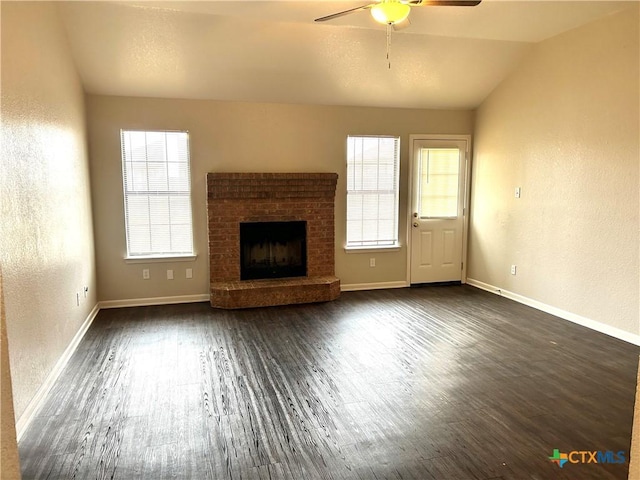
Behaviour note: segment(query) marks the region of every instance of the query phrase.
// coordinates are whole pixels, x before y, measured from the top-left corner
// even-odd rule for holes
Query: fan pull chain
[[[391,43],[392,23],[388,23],[387,25],[386,40],[386,56],[388,63],[388,67],[390,70],[391,66],[391,61],[390,57]]]

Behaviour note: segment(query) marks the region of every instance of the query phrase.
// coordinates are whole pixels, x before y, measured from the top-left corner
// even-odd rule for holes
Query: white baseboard
[[[467,284],[495,294],[500,295],[520,303],[569,321],[632,344],[640,346],[640,335],[631,333],[573,313],[558,308],[495,286],[473,279],[468,278]]]
[[[409,284],[405,281],[394,281],[392,282],[382,282],[370,283],[348,284],[341,284],[341,291],[349,291],[372,290],[381,289],[402,288],[409,287]]]
[[[56,363],[54,367],[38,390],[16,423],[16,434],[18,443],[25,431],[40,409],[44,400],[53,387],[54,384],[78,346],[98,313],[100,309],[99,304],[96,304],[87,317],[61,356]]]
[[[119,300],[103,301],[99,302],[99,308],[104,309],[128,307],[164,305],[172,304],[189,303],[206,302],[210,300],[210,294],[199,294],[197,295],[191,295],[175,296],[161,297],[143,298]]]
[[[467,278],[466,282],[467,284],[498,295],[501,295],[502,291],[502,289],[492,286],[494,285],[487,284],[478,280]]]

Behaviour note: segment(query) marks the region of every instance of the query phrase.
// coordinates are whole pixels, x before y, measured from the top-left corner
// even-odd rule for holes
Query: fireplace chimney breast
[[[334,173],[208,173],[207,178],[207,197],[211,291],[211,303],[213,307],[228,308],[240,308],[333,300],[339,296],[339,281],[335,276],[335,251],[334,208],[335,192],[338,176]],[[288,277],[257,280],[242,275],[243,252],[240,243],[241,225],[265,222],[304,222],[306,238],[306,275],[293,275]]]

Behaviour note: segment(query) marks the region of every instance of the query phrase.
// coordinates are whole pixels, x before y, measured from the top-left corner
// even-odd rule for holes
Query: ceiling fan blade
[[[347,10],[318,18],[313,21],[317,22],[321,22],[329,20],[343,16],[360,10],[364,10],[372,7],[375,3],[372,3],[364,5]]]
[[[408,28],[411,24],[410,18],[408,16],[407,18],[400,22],[394,23],[393,22],[392,27],[394,31],[399,31]]]
[[[481,0],[410,0],[406,3],[412,6],[468,6],[470,7],[475,6],[481,3]]]

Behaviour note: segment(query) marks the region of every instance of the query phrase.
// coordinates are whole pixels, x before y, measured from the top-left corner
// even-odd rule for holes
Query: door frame
[[[465,284],[467,277],[467,252],[468,244],[470,188],[471,174],[471,135],[443,134],[409,134],[409,169],[407,207],[407,229],[406,233],[407,243],[407,269],[406,282],[409,287],[411,284],[411,262],[413,250],[411,231],[412,225],[412,216],[414,176],[414,143],[416,140],[435,141],[445,141],[449,140],[462,141],[466,143],[464,176],[463,209],[462,262],[461,283]]]

